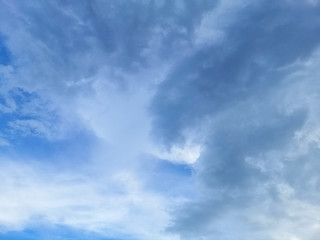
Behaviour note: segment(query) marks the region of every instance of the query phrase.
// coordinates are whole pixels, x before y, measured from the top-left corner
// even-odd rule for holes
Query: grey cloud
[[[198,179],[203,186],[201,198],[184,206],[176,212],[177,216],[176,223],[168,230],[179,232],[185,237],[192,239],[199,234],[203,234],[204,239],[209,239],[218,234],[219,228],[211,223],[219,223],[219,219],[231,213],[245,210],[250,208],[255,205],[259,206],[265,199],[271,199],[275,202],[279,201],[279,195],[273,182],[282,179],[283,170],[276,166],[284,159],[266,159],[264,155],[284,149],[287,149],[287,145],[292,141],[295,131],[303,126],[307,115],[305,110],[300,110],[292,114],[287,116],[274,112],[263,109],[255,113],[250,109],[245,109],[238,107],[237,111],[232,111],[223,117],[213,125],[212,131],[205,149],[197,164],[196,168]],[[265,169],[263,171],[246,161],[247,157],[264,159]],[[252,232],[256,230],[255,224],[247,222],[245,228],[251,229]],[[302,165],[293,165],[298,170]],[[242,222],[246,222],[246,218],[242,216]],[[239,238],[234,238],[239,240],[242,235],[238,231]],[[287,167],[286,172],[290,172],[290,167]],[[266,115],[268,115],[267,121],[265,122]],[[282,211],[274,209],[274,212]],[[299,188],[302,192],[304,188]],[[295,179],[294,176],[289,179]]]
[[[224,109],[239,101],[243,101],[253,96],[262,95],[267,91],[271,91],[283,79],[283,73],[277,69],[309,56],[318,45],[320,37],[315,29],[319,29],[317,8],[303,6],[288,3],[271,1],[267,2],[261,2],[249,5],[238,13],[236,23],[225,30],[226,34],[225,40],[219,45],[201,49],[188,58],[183,60],[173,70],[165,82],[161,84],[153,102],[152,109],[154,116],[155,134],[169,142],[179,138],[181,130],[196,123],[204,117]]]
[[[4,1],[1,10],[0,24],[1,32],[7,39],[5,43],[12,56],[12,71],[4,77],[2,81],[7,87],[8,91],[18,87],[27,92],[39,94],[45,99],[53,100],[55,105],[72,105],[74,99],[80,96],[91,94],[96,94],[95,83],[99,81],[119,86],[119,90],[125,89],[131,78],[121,76],[127,73],[131,75],[149,68],[158,68],[152,59],[156,58],[161,60],[173,58],[175,54],[187,46],[192,38],[193,30],[201,19],[203,13],[210,10],[217,2],[211,1],[192,2],[183,0],[174,2],[170,1],[82,1],[60,1],[56,2],[44,1],[37,1],[18,3]],[[139,81],[154,81],[148,77]]]
[[[200,174],[211,187],[219,188],[222,187],[239,189],[247,186],[247,184],[251,185],[255,185],[263,175],[258,170],[253,168],[245,162],[245,157],[257,157],[268,151],[275,151],[283,149],[289,141],[293,139],[295,131],[301,128],[306,119],[307,115],[305,110],[297,111],[288,116],[262,108],[256,113],[252,114],[250,109],[246,109],[240,108],[240,110],[227,115],[222,121],[215,124],[212,136],[209,136],[210,142],[207,146],[207,150],[204,152],[203,157],[200,161],[204,166],[200,167]]]
[[[319,30],[319,5],[311,5],[306,2],[276,1],[259,1],[245,5],[233,14],[234,23],[224,28],[224,40],[196,51],[189,57],[182,60],[172,71],[165,82],[160,85],[150,109],[153,115],[153,132],[156,139],[168,146],[186,141],[184,131],[206,123],[207,137],[204,143],[204,150],[195,167],[199,184],[204,187],[198,190],[202,195],[199,200],[188,203],[176,212],[176,220],[169,230],[180,233],[186,239],[212,239],[216,236],[222,239],[243,239],[256,232],[255,239],[268,239],[262,229],[268,229],[265,225],[259,230],[258,224],[249,220],[252,216],[249,210],[260,206],[263,201],[270,201],[269,210],[265,212],[267,219],[290,219],[286,206],[287,200],[283,200],[291,190],[298,195],[307,195],[304,199],[310,199],[310,194],[317,190],[318,184],[307,184],[318,169],[315,158],[309,153],[299,159],[288,154],[295,145],[295,134],[304,127],[309,117],[309,107],[299,103],[295,97],[290,98],[292,106],[302,105],[290,111],[284,100],[291,87],[286,81],[288,74],[286,67],[308,59],[318,48],[320,39]],[[241,221],[245,226],[234,233],[225,232],[220,236],[218,232],[219,220],[231,214],[234,221]],[[260,167],[247,161],[251,158],[256,161],[261,158]],[[269,240],[275,238],[273,230],[269,225]],[[281,184],[287,187],[284,191]],[[296,201],[302,200],[297,196]]]
[[[181,49],[181,44],[184,46],[191,41],[193,29],[200,20],[202,14],[210,9],[217,1],[202,1],[197,3],[183,0],[174,2],[170,1],[83,1],[33,2],[27,2],[19,4],[5,3],[2,10],[2,33],[9,39],[8,47],[15,57],[13,62],[22,76],[27,74],[39,79],[54,88],[64,91],[66,79],[70,81],[77,81],[92,76],[102,67],[116,67],[126,71],[132,71],[142,66],[146,67],[151,64],[149,60],[152,56],[143,54],[147,49],[152,48],[152,55],[157,54],[161,58],[167,58]],[[153,37],[161,42],[155,46],[152,42]],[[34,66],[33,70],[24,69],[30,65]]]

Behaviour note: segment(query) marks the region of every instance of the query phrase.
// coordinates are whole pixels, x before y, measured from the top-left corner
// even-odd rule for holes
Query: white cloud
[[[197,27],[194,34],[195,34],[194,39],[196,46],[203,47],[206,45],[215,45],[220,43],[226,39],[225,33],[225,29],[231,25],[236,21],[236,14],[241,8],[245,7],[253,1],[249,0],[243,0],[235,2],[229,0],[225,0],[219,2],[217,6],[212,10],[210,12],[206,13],[202,16],[201,23]]]
[[[141,239],[179,239],[171,235],[165,235],[164,230],[170,219],[167,209],[169,203],[160,196],[145,190],[134,174],[129,172],[116,172],[106,178],[101,176],[86,178],[80,173],[71,173],[67,171],[55,172],[46,167],[28,165],[20,163],[10,163],[2,161],[0,178],[1,182],[0,211],[0,224],[3,230],[21,230],[31,224],[36,224],[43,221],[99,233],[108,236],[120,236],[128,233]]]
[[[157,157],[164,160],[170,161],[174,163],[190,164],[194,164],[200,156],[201,154],[201,149],[202,149],[200,145],[195,145],[187,144],[185,145],[180,147],[175,145],[171,146],[169,151],[165,151],[157,152],[158,151],[152,152],[156,157]]]
[[[9,125],[13,131],[16,131],[20,133],[24,136],[39,135],[43,135],[49,138],[50,138],[50,133],[47,131],[51,128],[46,126],[43,123],[37,120],[31,119],[27,119],[29,120],[16,120],[9,123]]]
[[[40,136],[52,140],[51,145],[60,139],[68,139],[68,134],[73,128],[92,132],[99,141],[90,159],[62,159],[72,165],[72,170],[61,169],[64,165],[59,162],[49,162],[44,159],[37,159],[32,163],[27,159],[12,159],[1,163],[0,185],[0,223],[2,231],[19,230],[47,222],[99,233],[106,236],[116,237],[127,236],[143,239],[176,240],[180,237],[164,232],[171,220],[169,212],[172,202],[154,191],[146,190],[143,181],[134,167],[140,153],[148,151],[150,123],[147,107],[156,85],[161,82],[164,74],[161,68],[157,69],[159,65],[142,68],[140,63],[136,63],[134,73],[123,69],[121,51],[128,46],[123,45],[120,52],[108,52],[102,29],[95,25],[108,24],[97,11],[95,16],[89,16],[89,20],[80,15],[82,10],[90,15],[89,9],[82,9],[81,2],[79,12],[76,7],[61,12],[62,7],[52,3],[38,2],[19,5],[7,2],[1,12],[1,19],[7,19],[0,23],[3,32],[7,37],[7,44],[14,57],[14,67],[10,68],[1,67],[1,72],[7,85],[6,93],[19,87],[23,92],[37,96],[12,102],[17,104],[18,108],[11,111],[20,116],[18,119],[8,119],[9,132],[13,138],[24,136]],[[61,28],[67,22],[74,27]],[[84,166],[73,166],[78,162],[85,162]],[[39,167],[39,161],[45,162]],[[119,40],[124,40],[122,35]],[[43,12],[39,9],[48,10]]]
[[[85,6],[81,0],[60,7],[56,3],[32,2],[17,4],[5,0],[0,16],[0,27],[8,39],[6,43],[14,56],[12,67],[0,66],[0,72],[5,87],[0,93],[5,96],[13,89],[19,88],[38,97],[27,102],[6,97],[0,109],[3,113],[19,115],[18,119],[9,119],[7,126],[20,136],[41,135],[50,140],[67,139],[71,128],[91,132],[97,140],[88,159],[80,159],[82,166],[76,166],[77,160],[64,158],[72,167],[69,171],[57,163],[38,164],[16,159],[1,162],[0,182],[0,224],[4,230],[22,230],[35,223],[48,222],[91,231],[114,237],[128,235],[147,240],[211,239],[217,236],[236,240],[246,237],[253,239],[273,239],[310,240],[319,232],[319,206],[312,199],[319,200],[317,169],[318,150],[320,145],[318,76],[319,58],[316,53],[307,60],[303,60],[316,44],[307,43],[308,49],[301,48],[301,38],[291,46],[286,34],[281,40],[284,25],[291,35],[299,21],[278,24],[273,16],[273,3],[246,1],[230,1],[220,1],[214,9],[202,8],[198,2],[190,7],[186,1],[176,1],[171,12],[168,1],[130,3],[94,1]],[[174,163],[193,165],[198,186],[190,186],[200,195],[189,197],[196,201],[183,201],[178,197],[148,189],[146,185],[153,181],[152,176],[141,177],[149,174],[147,165],[140,173],[143,152]],[[158,127],[153,121],[149,108],[155,93],[172,89],[159,97],[157,105],[163,107],[157,117],[166,119]],[[154,141],[151,130],[162,126],[167,131],[162,143]],[[242,12],[250,27],[238,22],[238,13]],[[10,145],[4,136],[0,143],[4,147]],[[174,225],[172,235],[166,232],[168,225]],[[182,211],[177,213],[177,201],[182,205]],[[267,12],[257,9],[272,6]],[[184,134],[187,128],[193,134]],[[290,12],[284,19],[295,15]],[[234,39],[227,38],[236,32]],[[278,42],[284,45],[278,49]],[[247,10],[254,5],[255,10]]]
[[[10,146],[10,142],[4,138],[0,136],[0,146]]]

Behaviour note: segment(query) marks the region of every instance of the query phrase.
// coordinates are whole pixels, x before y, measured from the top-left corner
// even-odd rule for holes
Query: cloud
[[[173,236],[160,235],[163,225],[167,220],[168,216],[164,208],[166,203],[162,197],[144,191],[138,179],[129,172],[119,172],[107,177],[86,178],[83,174],[64,171],[57,172],[40,164],[36,168],[23,164],[10,163],[2,161],[1,165],[2,173],[0,177],[2,182],[0,204],[2,213],[0,219],[2,230],[20,230],[38,222],[62,225],[78,229],[83,229],[111,237],[125,235],[129,233],[133,236],[145,239],[149,238],[174,239]]]
[[[0,13],[0,109],[1,113],[0,146],[1,164],[0,211],[0,223],[2,232],[13,230],[19,231],[50,224],[94,233],[102,236],[129,239],[235,239],[294,239],[313,240],[319,231],[318,220],[319,180],[317,176],[319,151],[319,92],[317,80],[319,70],[319,5],[314,1],[206,1],[151,1],[75,1],[65,2],[36,1],[19,3],[4,1]]]
[[[3,103],[1,121],[5,139],[11,146],[2,148],[1,177],[2,182],[0,206],[5,214],[0,217],[2,233],[13,230],[20,231],[47,224],[59,225],[97,233],[107,237],[150,239],[179,239],[178,235],[164,232],[171,219],[170,210],[190,192],[189,186],[174,181],[190,181],[190,174],[177,175],[172,166],[161,168],[151,151],[162,147],[153,143],[149,136],[150,122],[148,107],[151,98],[174,60],[184,55],[181,50],[189,46],[192,39],[193,30],[201,19],[201,15],[215,4],[210,1],[199,3],[160,1],[75,1],[64,3],[35,2],[18,4],[4,1],[1,11],[1,32],[5,38],[3,44],[11,57],[9,66],[1,66],[1,76]],[[166,194],[159,189],[163,186],[162,176],[176,190]],[[185,155],[185,149],[179,149],[177,159]],[[156,174],[147,172],[155,169],[163,171]],[[148,161],[149,168],[142,167]]]
[[[204,18],[197,32],[205,43],[177,64],[159,88],[153,100],[151,111],[153,115],[153,132],[158,139],[169,147],[178,144],[184,144],[187,140],[183,134],[186,129],[203,128],[202,143],[202,152],[195,166],[200,198],[191,201],[176,211],[176,220],[168,230],[181,234],[183,239],[241,239],[245,238],[266,239],[308,239],[315,229],[304,232],[296,230],[296,225],[311,226],[317,221],[317,214],[305,215],[296,212],[300,207],[317,211],[317,204],[310,202],[312,189],[300,183],[312,182],[317,185],[314,175],[307,173],[310,166],[317,168],[314,159],[317,150],[309,145],[301,157],[297,150],[302,147],[297,139],[300,134],[310,128],[313,116],[318,116],[313,104],[318,101],[318,95],[308,87],[317,85],[311,80],[318,74],[313,70],[304,68],[308,62],[318,62],[315,58],[318,49],[319,37],[314,35],[318,20],[318,9],[304,2],[268,1],[255,2],[243,1],[242,4],[223,3]],[[204,26],[219,32],[218,39],[221,35],[224,39],[217,41],[214,36],[207,39],[202,36]],[[210,19],[214,20],[222,16],[224,21],[216,27],[215,22],[208,26]],[[265,222],[259,222],[258,216],[265,216]],[[278,226],[269,223],[278,221],[283,222]],[[306,134],[316,135],[313,129]],[[225,9],[226,4],[232,5]],[[303,175],[303,180],[298,178]],[[303,198],[306,193],[308,197]]]
[[[169,160],[170,161],[179,163],[183,163],[192,164],[196,162],[199,157],[201,153],[201,146],[197,145],[187,145],[183,147],[174,146],[172,147],[171,148],[169,152],[163,151],[165,152],[156,153],[152,153],[156,156],[161,159]]]

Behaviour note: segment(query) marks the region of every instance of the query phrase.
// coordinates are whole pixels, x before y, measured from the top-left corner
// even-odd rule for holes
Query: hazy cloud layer
[[[64,227],[102,238],[157,240],[257,239],[266,240],[315,240],[319,234],[319,176],[320,116],[318,79],[320,71],[320,2],[307,0],[253,1],[249,0],[195,1],[180,0],[94,1],[34,1],[18,2],[2,0],[0,11],[0,167],[0,229],[4,236],[12,231],[23,232],[29,229],[40,232],[51,226]],[[49,232],[53,239],[61,234]]]

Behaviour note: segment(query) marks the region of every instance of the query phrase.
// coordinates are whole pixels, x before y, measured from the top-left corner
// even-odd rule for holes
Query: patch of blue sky
[[[0,153],[16,157],[23,157],[25,159],[47,159],[48,161],[61,159],[62,162],[65,159],[77,159],[77,161],[88,159],[90,154],[90,148],[95,144],[96,140],[92,133],[80,128],[70,130],[65,136],[58,138],[49,138],[44,133],[38,132],[36,128],[33,128],[27,125],[22,127],[15,125],[16,121],[35,121],[41,123],[43,122],[51,127],[59,124],[59,118],[54,111],[51,111],[46,108],[46,103],[41,100],[37,94],[25,91],[22,89],[18,88],[9,92],[9,96],[0,96],[0,104],[5,106],[8,105],[8,100],[16,106],[12,111],[2,112],[0,115],[0,132],[5,139],[9,142],[9,145],[0,146]],[[22,109],[27,105],[33,107],[32,111]],[[38,101],[41,104],[33,104]]]
[[[4,233],[0,234],[0,239],[11,240],[44,240],[42,239],[51,240],[133,240],[131,239],[127,239],[111,238],[107,237],[94,233],[86,231],[82,231],[62,226],[57,226],[53,227],[46,227],[34,229],[27,229],[23,231],[11,231]]]
[[[13,136],[13,140],[11,141],[9,146],[0,146],[0,153],[13,157],[17,159],[22,158],[26,161],[28,159],[33,160],[37,159],[43,161],[68,164],[80,163],[89,159],[91,154],[92,147],[96,140],[90,133],[84,132],[77,132],[68,137],[68,138],[56,140],[49,140],[43,137],[39,136]],[[69,161],[64,161],[67,159]]]
[[[23,117],[27,117],[25,113],[22,111],[22,107],[23,107],[27,104],[32,104],[41,100],[37,94],[36,93],[28,92],[24,90],[21,88],[13,88],[8,91],[0,94],[0,106],[2,106],[1,116],[0,120],[4,120],[12,118],[12,119],[21,118],[24,114],[25,116]],[[29,118],[30,116],[30,111],[29,113]]]
[[[169,174],[177,175],[181,176],[188,177],[192,176],[193,172],[193,168],[190,165],[186,164],[173,163],[168,161],[159,161],[157,165],[157,170],[159,170],[161,172],[165,172]]]
[[[3,37],[0,33],[0,65],[9,65],[11,60],[11,54],[9,50],[6,46],[5,44],[5,40],[4,35]]]
[[[170,162],[171,161],[156,159],[148,159],[149,165],[148,163],[144,165],[144,169],[148,169],[148,175],[150,179],[145,186],[149,189],[172,197],[177,196],[192,197],[194,194],[194,190],[192,187],[194,183],[194,170],[190,165]]]

